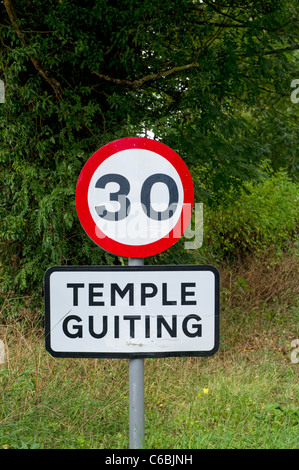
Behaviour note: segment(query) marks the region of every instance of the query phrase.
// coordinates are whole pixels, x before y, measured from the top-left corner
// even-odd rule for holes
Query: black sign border
[[[121,358],[125,359],[144,358],[179,357],[200,357],[211,356],[217,353],[220,345],[220,274],[217,268],[210,265],[172,265],[154,266],[150,265],[146,266],[99,266],[93,265],[91,266],[54,266],[49,268],[46,272],[44,278],[45,308],[45,348],[53,357],[66,358]],[[52,273],[57,271],[72,272],[76,271],[80,272],[85,271],[142,271],[210,271],[214,273],[215,277],[215,345],[213,349],[209,351],[179,351],[140,353],[130,353],[128,352],[122,353],[72,352],[59,352],[52,350],[51,345],[50,304],[50,277]]]

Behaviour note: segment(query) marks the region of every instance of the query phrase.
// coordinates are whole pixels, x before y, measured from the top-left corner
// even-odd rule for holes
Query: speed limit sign
[[[141,258],[154,255],[164,251],[175,243],[182,236],[190,221],[194,198],[194,190],[191,175],[186,165],[179,155],[166,145],[154,140],[138,137],[132,137],[114,141],[97,150],[89,159],[84,166],[79,176],[76,189],[76,207],[79,219],[86,233],[96,244],[111,253],[121,256],[135,258]]]

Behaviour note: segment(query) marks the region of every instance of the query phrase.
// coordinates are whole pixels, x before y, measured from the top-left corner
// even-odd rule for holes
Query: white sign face
[[[86,267],[51,267],[45,274],[46,335],[46,350],[56,357],[128,357],[201,356],[216,354],[219,346],[219,272],[212,266],[139,266],[117,267],[90,266]]]
[[[97,168],[90,181],[88,193],[88,203],[90,212],[96,226],[105,236],[119,243],[134,245],[146,245],[157,241],[166,236],[177,224],[183,208],[184,194],[181,179],[174,166],[167,160],[157,153],[144,149],[127,149],[114,154],[107,159]],[[169,203],[170,195],[175,192],[175,197],[172,209]],[[117,196],[112,199],[111,195]],[[157,214],[161,214],[160,219]]]

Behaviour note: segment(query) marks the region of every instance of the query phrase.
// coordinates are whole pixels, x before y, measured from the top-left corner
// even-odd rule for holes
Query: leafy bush
[[[270,117],[279,95],[284,96],[296,71],[294,40],[297,29],[294,20],[295,8],[292,2],[272,2],[269,8],[260,0],[235,9],[232,22],[242,27],[218,27],[220,13],[225,15],[226,5],[215,10],[208,4],[187,0],[179,2],[163,2],[156,0],[138,2],[80,1],[8,1],[0,3],[0,75],[5,85],[5,102],[0,105],[0,295],[7,290],[22,295],[40,292],[45,269],[54,264],[110,264],[120,262],[117,258],[100,250],[84,233],[75,211],[74,200],[76,181],[85,161],[101,146],[118,138],[143,134],[146,126],[154,132],[156,137],[174,149],[200,174],[197,200],[216,205],[233,188],[239,187],[244,180],[255,177],[258,164],[265,156],[276,155],[270,142],[274,143],[280,157],[275,163],[291,169],[291,163],[295,158],[295,144],[291,153],[287,152],[285,142],[296,143],[296,111],[294,107],[274,123],[258,110],[268,109]],[[152,261],[196,262],[195,250],[187,255],[181,244]],[[256,126],[255,109],[260,115],[258,130],[253,130]],[[271,137],[277,134],[281,135],[277,142]]]
[[[282,171],[275,174],[264,174],[259,182],[247,182],[239,198],[227,206],[220,205],[216,211],[206,210],[204,225],[204,237],[205,241],[203,251],[211,251],[219,258],[241,256],[251,252],[263,252],[271,248],[277,250],[286,249],[294,242],[298,228],[299,216],[299,189],[298,184],[292,182],[286,172]]]

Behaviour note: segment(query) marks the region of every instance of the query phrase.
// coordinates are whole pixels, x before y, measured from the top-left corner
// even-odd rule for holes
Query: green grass
[[[278,310],[264,309],[263,315],[256,313],[254,318],[245,318],[246,312],[223,309],[221,325],[221,348],[215,356],[208,358],[179,358],[145,359],[145,448],[175,449],[270,448],[293,449],[298,447],[298,365],[291,362],[291,341],[299,336],[295,326],[298,322],[298,310],[294,305],[291,310]],[[52,358],[45,350],[42,332],[37,327],[24,331],[18,323],[0,327],[0,337],[6,344],[6,360],[0,367],[0,448],[62,448],[128,448],[129,423],[128,410],[128,360],[62,359]]]

